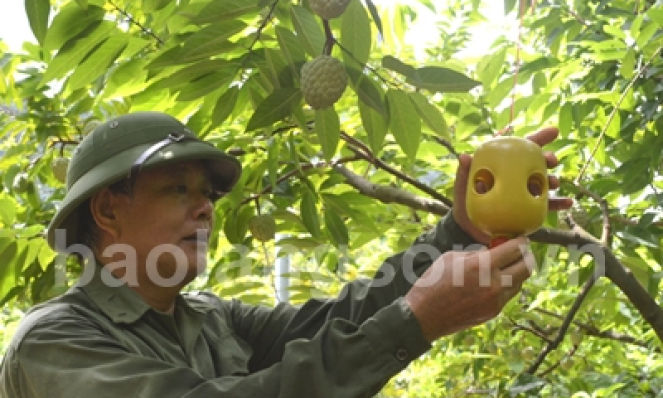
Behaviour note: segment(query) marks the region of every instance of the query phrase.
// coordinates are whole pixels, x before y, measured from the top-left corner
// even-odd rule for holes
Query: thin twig
[[[243,70],[247,63],[253,53],[253,49],[259,40],[261,36],[263,31],[267,25],[272,19],[274,11],[280,0],[275,0],[270,6],[270,8],[266,16],[262,20],[255,33],[255,36],[251,43],[247,49],[247,56],[243,60],[238,70]]]
[[[572,323],[584,332],[583,333],[587,336],[612,340],[621,342],[633,345],[652,350],[658,353],[662,352],[660,348],[656,347],[651,347],[646,341],[638,339],[632,336],[610,330],[601,330],[597,327],[593,325],[575,320]],[[534,308],[533,311],[561,320],[565,319],[561,315],[542,308]]]
[[[366,160],[370,162],[377,168],[384,170],[424,192],[449,207],[453,207],[453,202],[449,199],[442,195],[434,189],[396,169],[374,156],[374,155],[366,145],[356,138],[351,136],[344,132],[341,132],[341,138],[342,138],[351,145],[349,149]]]
[[[578,346],[573,346],[569,352],[561,359],[547,369],[541,372],[540,372],[538,376],[542,378],[546,376],[552,372],[554,370],[565,360],[567,360],[574,355],[577,350]]]
[[[648,69],[655,59],[657,59],[663,49],[663,45],[656,50],[656,51],[650,59],[637,71],[623,91],[621,95],[607,119],[603,128],[587,160],[583,165],[575,180],[576,183],[581,180],[589,165],[596,153],[609,127],[620,107],[620,106],[635,83],[643,72]]]
[[[596,269],[585,283],[581,292],[576,298],[560,327],[555,338],[547,344],[543,351],[541,351],[535,360],[525,372],[529,374],[534,374],[545,359],[548,354],[557,348],[563,339],[568,329],[580,307],[597,280],[602,275]]]
[[[120,13],[131,23],[137,26],[141,31],[155,39],[160,45],[164,45],[164,41],[151,31],[136,20],[127,12],[115,4],[112,0],[108,0],[108,2],[116,11]]]
[[[513,324],[511,325],[517,330],[522,330],[528,332],[545,341],[551,344],[552,340],[548,338],[545,334],[535,328],[517,323],[517,322],[510,318],[509,317],[509,321]]]
[[[335,170],[344,176],[347,183],[355,188],[362,194],[380,201],[383,203],[396,203],[404,205],[416,210],[424,211],[442,216],[446,214],[450,211],[449,207],[439,201],[425,197],[421,197],[399,188],[374,184],[360,175],[356,174],[339,164],[335,166]]]
[[[352,52],[343,46],[340,42],[336,41],[336,45],[338,45],[340,49],[351,57],[361,68],[361,70],[366,69],[370,71],[379,79],[386,85],[399,89],[405,84],[400,81],[396,83],[385,78],[379,74],[378,70],[374,68],[368,64],[364,64],[357,59]]]
[[[276,181],[276,185],[293,177],[307,170],[314,168],[324,167],[328,166],[333,168],[336,165],[350,162],[358,160],[363,158],[356,156],[350,156],[348,157],[341,158],[330,164],[324,163],[313,164],[309,163],[303,164],[302,163],[301,168],[296,168],[290,171],[279,177]],[[261,192],[257,194],[251,195],[242,200],[241,204],[245,204],[271,192],[272,192],[275,187],[270,185],[264,188]]]
[[[432,135],[433,140],[435,141],[446,148],[457,160],[460,156],[456,151],[451,142],[438,136]]]

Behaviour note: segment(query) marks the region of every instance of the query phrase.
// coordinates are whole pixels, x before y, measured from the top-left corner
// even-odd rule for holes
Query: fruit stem
[[[323,23],[325,34],[326,40],[323,49],[323,55],[331,55],[332,50],[335,43],[336,42],[332,31],[331,28],[329,20],[323,19]]]

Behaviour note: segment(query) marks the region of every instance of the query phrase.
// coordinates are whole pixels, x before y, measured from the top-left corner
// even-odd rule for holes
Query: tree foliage
[[[549,217],[544,228],[532,235],[538,262],[537,273],[497,320],[436,342],[434,349],[393,380],[381,396],[455,396],[474,392],[487,395],[652,396],[663,389],[661,285],[663,257],[663,57],[663,7],[653,0],[589,0],[503,1],[511,28],[492,38],[481,37],[487,2],[476,0],[428,1],[390,7],[353,0],[342,17],[323,22],[306,3],[283,0],[82,0],[70,1],[26,0],[26,12],[38,43],[25,43],[20,54],[5,53],[0,59],[0,167],[2,174],[0,197],[0,301],[5,307],[5,336],[9,336],[19,310],[63,292],[80,271],[73,262],[64,262],[49,249],[42,235],[65,190],[50,166],[55,158],[69,157],[75,144],[101,120],[131,111],[160,110],[187,121],[195,132],[242,160],[245,171],[235,191],[219,202],[209,273],[195,287],[256,303],[274,303],[272,264],[277,253],[291,256],[291,302],[337,292],[343,281],[372,273],[386,253],[401,250],[449,210],[457,156],[500,132],[523,136],[546,125],[558,125],[561,137],[550,147],[560,159],[561,194],[576,198],[573,212]],[[314,112],[304,103],[300,90],[301,66],[324,52],[343,60],[350,85],[335,106]],[[428,12],[443,15],[422,55],[405,39],[408,28]],[[277,221],[277,241],[257,242],[249,232],[248,223],[257,214],[271,214]],[[465,50],[475,36],[493,42],[482,56],[468,56]]]

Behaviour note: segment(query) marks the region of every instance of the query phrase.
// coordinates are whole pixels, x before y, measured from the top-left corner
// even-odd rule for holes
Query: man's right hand
[[[506,303],[520,291],[522,284],[530,275],[530,267],[534,262],[526,238],[515,238],[492,249],[469,252],[450,251],[441,255],[414,285],[405,298],[420,324],[425,338],[430,342],[442,337],[483,323],[498,315]]]

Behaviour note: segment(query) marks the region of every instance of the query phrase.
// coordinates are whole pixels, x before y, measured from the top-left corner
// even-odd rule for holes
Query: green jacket
[[[369,397],[377,393],[388,380],[431,347],[423,337],[418,323],[402,297],[409,289],[413,280],[405,271],[413,269],[419,276],[432,263],[430,256],[410,250],[387,259],[374,280],[350,282],[336,299],[324,300],[312,299],[299,308],[284,304],[271,307],[245,305],[236,300],[224,301],[208,293],[184,294],[179,297],[172,316],[152,310],[135,292],[125,285],[111,287],[112,276],[99,266],[89,284],[79,283],[62,296],[34,308],[21,323],[5,355],[0,372],[0,398],[93,398],[272,397],[292,398]],[[473,243],[448,215],[429,233],[421,236],[415,243],[433,245],[441,252],[452,249],[452,244],[467,245]]]

